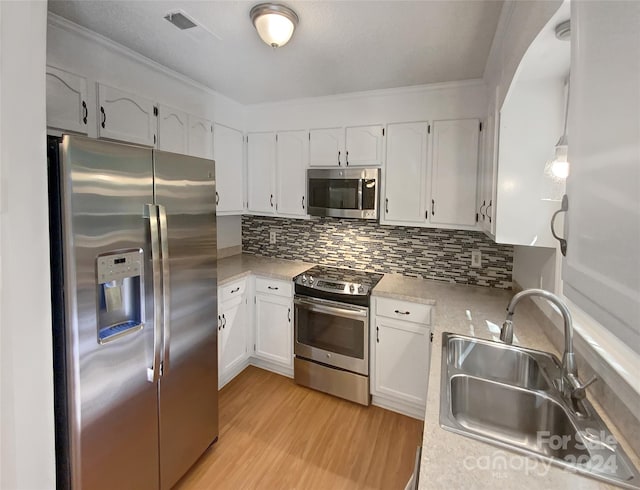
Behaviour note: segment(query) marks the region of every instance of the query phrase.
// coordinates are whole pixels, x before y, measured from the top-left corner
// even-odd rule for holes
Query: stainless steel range
[[[294,375],[296,383],[369,406],[369,308],[371,291],[383,274],[328,267],[316,266],[295,277],[294,320],[295,329],[294,360]]]

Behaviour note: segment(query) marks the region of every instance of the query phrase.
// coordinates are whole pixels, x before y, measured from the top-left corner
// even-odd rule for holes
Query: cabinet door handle
[[[229,292],[232,294],[235,293],[239,291],[240,291],[240,287],[237,287]]]
[[[376,326],[376,342],[379,343],[379,328],[380,327]]]
[[[87,106],[85,101],[83,99],[82,103],[83,113],[83,119],[82,117],[83,122],[85,125],[87,124],[88,112]]]
[[[346,166],[350,165],[349,164],[348,157],[349,152],[347,150],[346,153]]]
[[[431,203],[431,213],[433,217],[435,214],[435,202],[432,198]]]
[[[405,315],[409,315],[410,313],[410,311],[403,311],[405,312],[396,309],[395,312],[396,314]]]
[[[219,203],[219,194],[216,190],[216,205],[220,204]]]
[[[385,198],[385,212],[387,215],[389,211],[388,204],[389,201],[388,198]]]
[[[220,331],[222,327],[222,320],[220,315],[218,315],[218,330]]]
[[[492,222],[492,218],[490,214],[489,215],[489,210],[492,206],[492,200],[490,200],[489,204],[486,209],[485,211],[490,223]]]
[[[223,323],[222,326],[223,330],[226,326],[226,318],[224,313],[222,316]]]
[[[339,149],[338,154],[338,164],[340,167],[341,163],[340,156],[341,156],[341,152]]]
[[[278,287],[267,286],[268,289],[271,290],[277,290],[280,288]]]
[[[305,196],[302,196],[302,208],[304,211],[305,207]]]
[[[270,206],[273,207],[273,194],[271,194],[270,197]]]
[[[291,308],[288,308],[288,315],[287,313],[288,319],[289,324],[291,321]]]
[[[103,106],[101,106],[100,109],[102,117],[101,127],[104,128],[105,128],[106,124],[106,114]]]
[[[566,194],[562,196],[561,208],[554,213],[551,220],[551,231],[554,238],[559,241],[560,245],[561,252],[563,256],[566,256],[567,250],[567,240],[557,235],[554,228],[556,218],[559,213],[566,212],[568,211],[568,197]]]
[[[482,216],[483,222],[485,218],[485,212],[484,214],[483,209],[486,205],[486,200],[483,200],[483,202],[480,208],[480,213]]]

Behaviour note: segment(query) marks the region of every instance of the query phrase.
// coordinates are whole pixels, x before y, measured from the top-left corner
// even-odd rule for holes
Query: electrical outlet
[[[269,239],[269,243],[273,245],[274,244],[276,244],[276,231],[274,230],[270,230]]]
[[[480,268],[481,266],[481,251],[479,250],[472,250],[471,253],[471,267],[476,268]]]

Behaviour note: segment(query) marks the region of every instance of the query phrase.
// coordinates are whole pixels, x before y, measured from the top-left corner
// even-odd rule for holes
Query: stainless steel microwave
[[[307,174],[307,187],[308,209],[309,214],[313,216],[325,216],[347,218],[355,218],[373,220],[378,220],[380,177],[380,169],[362,168],[340,168],[338,169],[308,169]]]

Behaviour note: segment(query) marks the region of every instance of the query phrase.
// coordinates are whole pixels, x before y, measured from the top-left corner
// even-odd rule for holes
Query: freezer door
[[[160,222],[163,259],[164,293],[166,293],[162,374],[159,385],[161,489],[170,489],[214,441],[218,434],[217,369],[217,260],[214,161],[158,151],[154,151],[154,182],[156,203],[160,210]]]
[[[72,488],[78,489],[157,489],[159,485],[157,385],[147,379],[154,356],[154,322],[152,293],[149,220],[144,217],[146,205],[153,202],[151,150],[73,136],[64,136],[62,146],[61,190],[63,231],[65,318],[68,392]],[[100,323],[104,327],[117,325],[118,319],[131,316],[138,322],[134,328],[121,327],[118,335],[101,338]],[[108,292],[106,302],[98,272],[101,255],[106,275],[117,273],[121,276],[107,282],[115,288]],[[131,273],[128,260],[137,263],[137,279],[121,279]],[[107,260],[115,261],[117,267],[109,267]],[[102,334],[115,333],[103,328]]]

